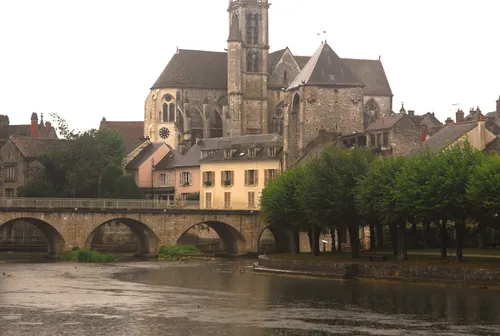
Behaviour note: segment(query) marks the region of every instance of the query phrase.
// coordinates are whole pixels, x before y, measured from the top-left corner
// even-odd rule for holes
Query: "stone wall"
[[[442,267],[419,265],[417,266],[375,262],[361,262],[356,263],[348,262],[326,262],[296,261],[274,259],[264,256],[259,256],[259,266],[265,267],[270,269],[319,273],[335,277],[350,279],[371,279],[405,281],[458,284],[465,285],[498,285],[500,282],[500,269],[495,269],[466,268],[454,267]]]
[[[370,99],[374,99],[377,103],[379,107],[380,111],[380,115],[378,116],[379,118],[385,115],[390,115],[392,112],[392,105],[391,107],[392,102],[392,98],[389,96],[371,96],[367,95],[365,96],[364,97],[364,104],[366,104]]]
[[[5,198],[7,189],[14,189],[14,195],[17,195],[17,189],[21,186],[25,185],[28,179],[27,172],[28,164],[15,145],[11,141],[7,141],[5,145],[1,148],[0,153],[0,158],[2,177],[3,181],[2,186],[0,193]],[[15,166],[15,178],[12,182],[6,179],[5,172],[6,166]]]
[[[419,128],[408,116],[404,116],[393,128],[390,133],[390,144],[392,148],[392,155],[407,155],[410,151],[414,149],[420,145],[419,132]]]
[[[282,88],[287,88],[292,81],[296,78],[300,71],[300,68],[292,55],[289,50],[286,50],[269,77],[269,86],[274,87],[281,91]],[[286,76],[284,75],[286,71]]]

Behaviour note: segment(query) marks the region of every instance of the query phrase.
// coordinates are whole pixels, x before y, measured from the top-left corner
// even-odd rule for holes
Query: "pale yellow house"
[[[487,152],[492,151],[499,152],[500,148],[500,127],[493,121],[484,121],[482,117],[481,120],[464,122],[446,125],[438,132],[429,138],[418,147],[414,152],[422,152],[428,149],[432,152],[437,152],[445,149],[455,144],[463,142],[467,140],[474,149]]]
[[[260,199],[263,188],[271,180],[283,169],[282,155],[284,150],[280,135],[268,134],[266,135],[251,135],[243,137],[211,139],[206,139],[213,142],[217,141],[217,146],[201,146],[200,173],[200,208],[207,209],[231,209],[235,210],[250,209],[258,210],[260,206]]]

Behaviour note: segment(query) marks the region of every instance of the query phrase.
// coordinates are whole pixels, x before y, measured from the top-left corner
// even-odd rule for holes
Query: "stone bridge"
[[[260,238],[265,229],[269,228],[275,239],[277,252],[292,252],[294,244],[293,233],[280,229],[266,226],[260,216],[259,211],[243,210],[224,210],[196,209],[196,206],[178,205],[174,207],[160,202],[146,201],[100,200],[54,199],[30,199],[12,198],[10,199],[0,199],[0,226],[18,221],[30,222],[41,231],[47,240],[49,254],[56,255],[66,250],[70,250],[74,247],[90,248],[92,239],[98,228],[108,223],[118,221],[128,226],[137,238],[140,254],[149,255],[157,254],[161,246],[175,245],[180,237],[194,226],[204,223],[217,232],[226,251],[231,254],[239,255],[258,252]]]

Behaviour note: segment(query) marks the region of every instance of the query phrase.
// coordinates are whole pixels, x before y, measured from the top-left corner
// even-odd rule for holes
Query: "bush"
[[[193,245],[175,245],[177,246],[163,247],[160,249],[159,258],[161,260],[166,259],[173,260],[177,260],[181,258],[183,256],[187,254],[197,254],[201,252]]]
[[[84,249],[74,248],[73,250],[64,252],[60,256],[60,260],[68,261],[72,261],[84,263],[106,263],[115,262],[116,258],[112,255],[108,254],[104,254],[97,251],[88,250]]]

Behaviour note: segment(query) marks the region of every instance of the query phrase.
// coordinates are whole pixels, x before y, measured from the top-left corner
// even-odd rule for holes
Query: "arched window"
[[[246,39],[247,43],[251,44],[252,43],[253,27],[253,16],[252,14],[248,14],[247,16],[246,29]]]
[[[160,122],[175,122],[176,104],[175,100],[173,96],[169,94],[166,94],[162,99],[163,103],[162,104],[162,111],[160,119]]]
[[[283,112],[281,109],[277,109],[273,115],[271,119],[271,133],[283,135]]]
[[[376,99],[370,98],[365,105],[364,112],[364,116],[363,121],[365,129],[366,128],[380,117],[380,108],[378,104],[375,100]]]
[[[169,106],[169,122],[175,122],[175,103],[170,103]]]
[[[211,138],[215,138],[222,137],[223,135],[223,124],[221,116],[217,110],[213,110],[211,121],[211,130],[210,135],[211,133]]]
[[[288,84],[288,75],[286,70],[285,69],[283,76],[284,81],[285,85]]]
[[[261,71],[260,66],[260,59],[259,55],[255,52],[249,51],[247,55],[247,72],[259,72]]]
[[[254,44],[258,44],[259,42],[259,28],[260,16],[257,14],[255,14],[254,19],[253,36],[253,42]]]
[[[300,97],[298,93],[296,93],[293,100],[292,113],[294,114],[298,114],[300,109]]]
[[[162,113],[163,115],[163,119],[160,121],[164,122],[168,122],[168,105],[167,103],[163,103]]]

